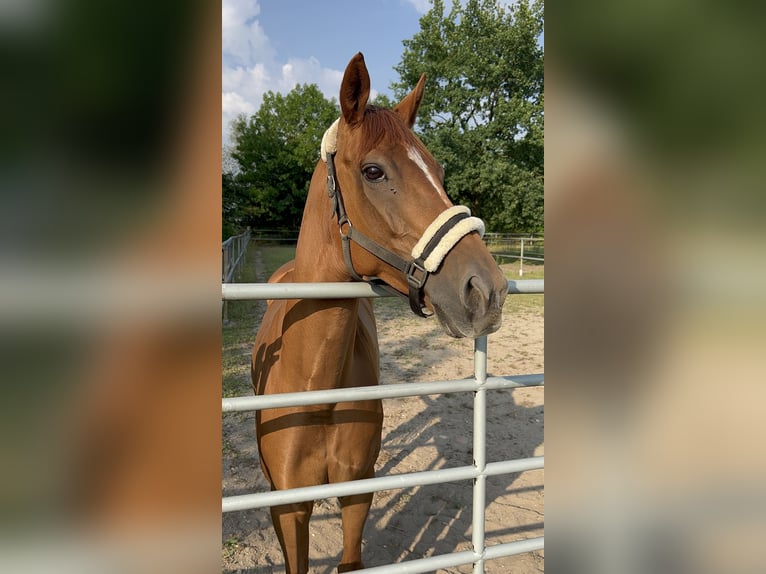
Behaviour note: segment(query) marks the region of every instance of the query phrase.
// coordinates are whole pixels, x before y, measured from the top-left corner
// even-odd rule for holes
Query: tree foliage
[[[392,86],[397,96],[402,97],[415,85],[421,73],[426,72],[429,83],[420,109],[418,129],[424,142],[445,168],[445,185],[454,202],[465,204],[486,221],[490,230],[506,232],[543,231],[543,51],[538,42],[543,30],[543,3],[520,1],[509,7],[492,0],[469,0],[463,5],[456,0],[447,14],[443,0],[433,0],[433,7],[420,20],[420,31],[404,43],[405,48],[400,64],[395,68],[401,79]]]
[[[245,216],[249,202],[249,195],[244,187],[239,180],[238,174],[233,171],[223,171],[222,176],[222,240],[237,234],[250,224],[245,221]]]
[[[241,116],[233,123],[232,131],[234,143],[230,153],[238,167],[237,173],[223,175],[224,203],[224,219],[236,227],[283,228],[295,229],[299,227],[312,173],[318,159],[322,134],[338,116],[339,112],[335,99],[327,101],[316,85],[299,85],[286,95],[270,92],[264,95],[263,102],[258,111],[249,118]]]
[[[395,68],[401,79],[392,86],[396,97],[392,100],[380,93],[373,103],[389,107],[413,88],[423,71],[427,73],[428,84],[419,114],[418,129],[423,140],[445,169],[447,191],[455,202],[468,205],[475,214],[485,219],[490,230],[504,232],[540,232],[543,227],[543,52],[539,43],[543,30],[543,2],[521,0],[508,7],[495,0],[454,0],[449,12],[445,11],[444,0],[434,0],[431,10],[420,19],[420,31],[405,43],[400,64]],[[223,173],[224,231],[238,231],[247,226],[265,228],[298,228],[324,130],[339,116],[336,100],[326,100],[316,85],[299,85],[286,95],[267,92],[258,111],[249,118],[242,116],[232,124],[233,146],[228,152],[237,169]]]

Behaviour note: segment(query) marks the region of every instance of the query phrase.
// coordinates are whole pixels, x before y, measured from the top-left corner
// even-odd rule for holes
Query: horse
[[[357,54],[349,61],[340,86],[341,117],[326,131],[307,197],[294,260],[277,269],[269,282],[324,282],[379,281],[408,298],[413,312],[421,316],[435,315],[444,331],[454,337],[478,337],[500,328],[507,281],[482,241],[483,223],[465,207],[452,205],[443,187],[444,172],[412,130],[424,92],[425,74],[393,110],[369,105],[370,79],[362,53]],[[335,299],[327,300],[270,300],[253,348],[252,377],[255,395],[378,385],[379,353],[373,305],[370,299]],[[381,400],[358,400],[331,404],[261,410],[256,413],[256,435],[262,471],[274,490],[371,478],[381,444],[383,413]],[[271,518],[284,555],[287,574],[308,572],[309,521],[314,505],[312,501],[271,507]],[[362,532],[374,497],[371,493],[339,497],[344,545],[338,573],[362,569]]]

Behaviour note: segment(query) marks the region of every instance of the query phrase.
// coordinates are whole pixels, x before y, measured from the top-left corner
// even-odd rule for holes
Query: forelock
[[[393,145],[416,145],[419,149],[423,147],[410,129],[406,126],[395,112],[389,109],[375,106],[366,106],[364,117],[360,125],[362,140],[360,153],[365,154],[382,144]]]

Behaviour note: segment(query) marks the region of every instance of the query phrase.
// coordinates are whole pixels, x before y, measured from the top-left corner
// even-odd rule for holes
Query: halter
[[[483,238],[484,224],[480,218],[470,216],[470,210],[464,206],[453,206],[441,213],[427,228],[411,252],[412,260],[408,261],[370,239],[354,228],[346,212],[335,170],[334,157],[337,150],[337,132],[339,120],[336,120],[323,136],[321,147],[321,157],[326,162],[328,195],[333,204],[333,214],[337,218],[346,268],[353,279],[359,281],[366,281],[355,271],[351,257],[350,241],[353,241],[365,250],[405,275],[409,289],[408,298],[412,311],[423,318],[429,316],[424,310],[424,297],[423,288],[430,274],[438,270],[444,258],[457,242],[472,231],[477,231]]]

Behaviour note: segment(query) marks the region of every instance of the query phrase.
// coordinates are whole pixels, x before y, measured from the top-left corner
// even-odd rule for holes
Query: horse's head
[[[467,216],[448,199],[443,186],[444,172],[412,130],[424,91],[425,75],[421,77],[415,89],[392,110],[367,105],[370,91],[370,80],[362,54],[357,54],[350,62],[345,72],[340,91],[341,117],[333,134],[335,154],[333,165],[348,219],[352,224],[341,224],[341,232],[346,235],[351,228],[406,262],[419,260],[429,273],[417,296],[427,308],[434,312],[447,333],[455,337],[476,337],[496,331],[501,325],[502,308],[507,292],[507,281],[482,241],[483,223]],[[377,276],[402,293],[407,293],[414,279],[401,270],[359,246],[352,235],[350,243],[353,272],[361,276]],[[414,273],[416,282],[422,275],[419,269]],[[430,246],[425,246],[435,234]]]

